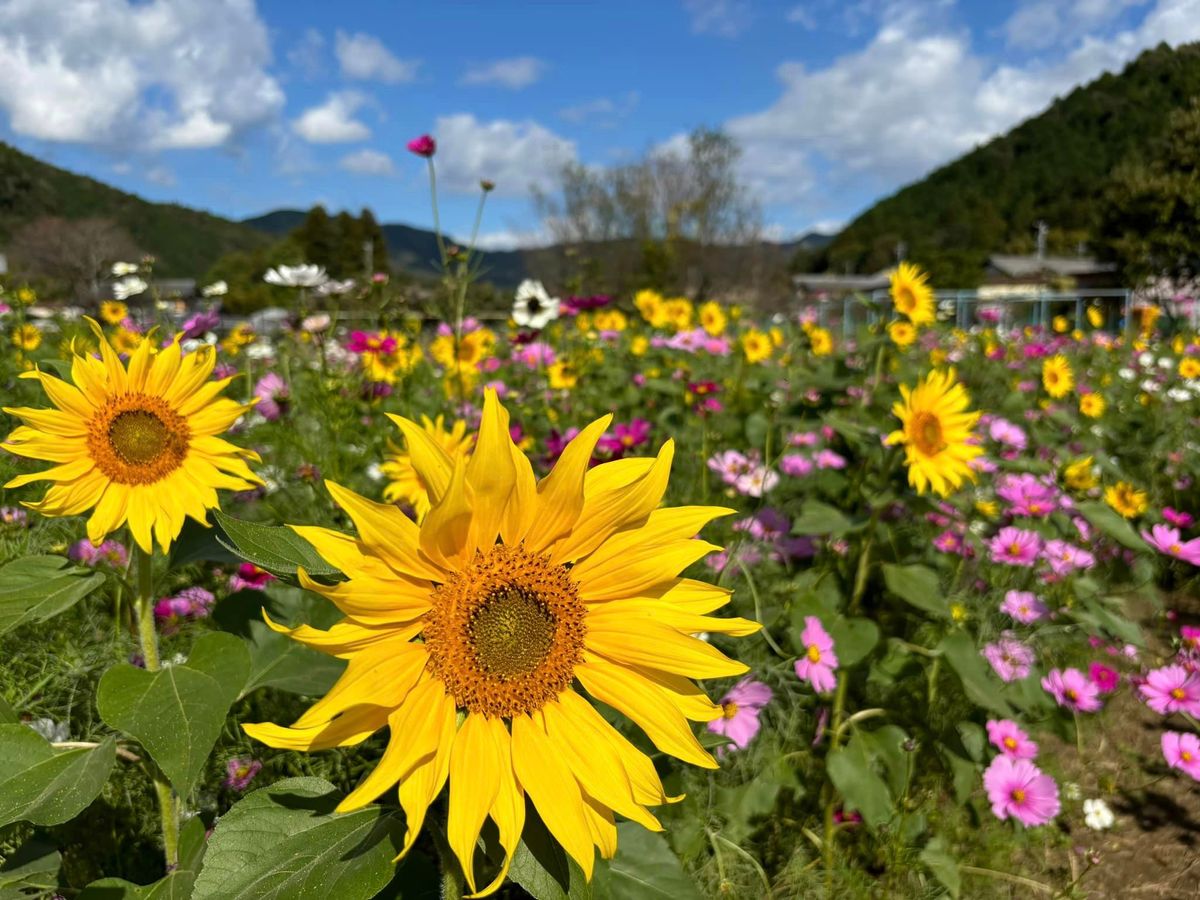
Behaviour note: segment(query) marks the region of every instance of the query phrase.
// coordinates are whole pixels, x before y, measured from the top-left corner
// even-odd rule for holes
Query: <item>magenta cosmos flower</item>
[[[1183,541],[1177,528],[1156,523],[1149,532],[1143,531],[1142,536],[1145,541],[1161,553],[1180,559],[1194,566],[1200,566],[1200,537],[1189,541]]]
[[[287,412],[290,401],[290,389],[281,377],[277,373],[271,372],[259,379],[254,388],[254,395],[259,401],[255,408],[267,421],[275,421],[281,418]]]
[[[1034,532],[1009,526],[1002,528],[989,544],[992,561],[1009,565],[1029,567],[1033,566],[1037,559],[1041,548],[1041,538]]]
[[[1064,670],[1054,669],[1041,681],[1042,688],[1053,696],[1058,705],[1079,712],[1091,712],[1100,709],[1102,705],[1099,695],[1099,688],[1081,670],[1069,668]]]
[[[1008,615],[1016,621],[1022,624],[1030,624],[1048,616],[1049,608],[1032,592],[1025,591],[1009,590],[1006,594],[1003,602],[1000,606],[1000,611]]]
[[[796,675],[801,679],[808,681],[817,693],[827,693],[833,691],[836,685],[835,671],[839,664],[834,649],[834,642],[817,617],[809,616],[805,618],[805,627],[801,634],[801,642],[804,649],[803,655],[795,662]]]
[[[1095,559],[1094,555],[1065,541],[1056,539],[1046,543],[1043,552],[1043,557],[1048,561],[1052,571],[1057,575],[1065,575],[1076,569],[1087,569],[1095,565]]]
[[[225,787],[238,791],[244,791],[262,769],[262,763],[256,760],[236,758],[232,758],[227,761],[227,776],[223,783]]]
[[[999,678],[1006,682],[1010,682],[1023,679],[1029,675],[1034,656],[1032,649],[1016,639],[1005,635],[998,641],[985,645],[981,652]]]
[[[1169,715],[1176,712],[1183,712],[1193,716],[1200,716],[1200,673],[1190,671],[1181,665],[1174,664],[1150,671],[1143,683],[1139,685],[1139,691],[1151,709],[1163,715]]]
[[[1162,514],[1164,518],[1171,524],[1180,528],[1186,528],[1190,527],[1194,524],[1195,520],[1193,516],[1186,512],[1176,510],[1170,507],[1164,507]]]
[[[1037,755],[1038,747],[1018,725],[1010,719],[989,720],[986,724],[988,739],[1003,755],[1017,759],[1032,759]]]
[[[1004,754],[995,758],[984,773],[983,780],[994,815],[1003,821],[1011,816],[1026,826],[1042,825],[1052,820],[1061,810],[1056,782],[1027,759],[1014,759]]]
[[[264,590],[269,582],[275,580],[276,576],[250,563],[246,562],[239,565],[237,572],[230,577],[228,589],[232,592],[243,590]]]
[[[1120,684],[1120,676],[1116,670],[1102,664],[1093,662],[1089,667],[1088,677],[1097,687],[1101,694],[1106,694],[1114,692]]]
[[[601,437],[597,443],[599,449],[610,454],[620,454],[633,449],[649,441],[650,437],[651,426],[648,421],[640,418],[636,418],[628,423],[616,423],[611,433],[607,433]]]
[[[435,140],[431,135],[423,134],[407,142],[407,149],[411,152],[419,156],[426,158],[430,158],[435,154],[437,145]]]
[[[709,731],[729,738],[737,749],[743,749],[748,746],[760,730],[759,712],[773,699],[773,691],[765,684],[748,677],[738,682],[721,700],[722,718],[708,722],[707,727]],[[719,755],[724,748],[719,748]]]
[[[1161,746],[1164,758],[1170,768],[1177,768],[1184,772],[1194,779],[1200,782],[1200,739],[1195,734],[1174,732],[1163,732],[1161,739]]]

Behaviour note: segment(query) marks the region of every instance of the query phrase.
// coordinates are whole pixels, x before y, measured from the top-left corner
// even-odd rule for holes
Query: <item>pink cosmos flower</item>
[[[753,465],[751,461],[746,455],[734,450],[728,450],[717,453],[707,461],[708,468],[720,474],[724,483],[732,485],[736,482],[738,478],[750,471]]]
[[[1114,692],[1120,684],[1120,676],[1114,669],[1099,663],[1090,663],[1088,677],[1097,687],[1101,694],[1106,694]]]
[[[1037,756],[1038,747],[1016,723],[1007,719],[1000,720],[989,720],[986,725],[989,742],[993,744],[1003,755],[1016,759],[1031,759]]]
[[[1099,698],[1099,688],[1078,669],[1069,668],[1064,670],[1054,669],[1041,681],[1042,688],[1053,696],[1058,705],[1079,712],[1091,712],[1100,709],[1102,704]]]
[[[238,791],[245,791],[255,777],[262,770],[262,763],[258,760],[235,758],[227,760],[227,776],[223,783],[225,787]]]
[[[124,569],[128,562],[128,552],[124,545],[115,540],[107,540],[96,546],[91,544],[90,540],[84,539],[72,545],[68,551],[68,556],[72,561],[79,562],[92,567],[100,565],[106,565],[114,569]]]
[[[747,747],[760,730],[759,712],[773,699],[773,691],[765,684],[747,677],[737,683],[721,700],[722,717],[706,724],[709,731],[729,738],[738,750]],[[718,748],[718,756],[726,748]]]
[[[245,589],[252,590],[263,590],[270,581],[276,580],[277,577],[247,561],[239,565],[237,572],[229,578],[229,591],[234,592]]]
[[[206,311],[198,312],[183,322],[182,329],[182,339],[197,339],[207,332],[217,329],[220,324],[220,315],[213,308]]]
[[[1176,712],[1183,712],[1194,717],[1200,715],[1200,672],[1190,671],[1182,665],[1173,664],[1150,671],[1138,689],[1150,708],[1162,715],[1169,715]]]
[[[600,450],[613,455],[619,455],[649,441],[651,426],[648,421],[640,418],[636,418],[628,423],[618,423],[614,425],[611,433],[607,433],[600,438],[597,445]]]
[[[1041,548],[1041,538],[1034,532],[1009,526],[1002,528],[989,544],[992,561],[1010,565],[1028,567],[1033,566]]]
[[[1054,512],[1059,506],[1059,493],[1050,483],[1030,474],[1011,474],[1000,477],[996,492],[998,497],[1009,504],[1008,511],[1009,515],[1044,518]]]
[[[823,449],[816,454],[815,461],[817,467],[821,469],[844,469],[846,465],[846,459],[839,454],[831,450]]]
[[[1024,679],[1029,675],[1034,658],[1034,654],[1031,648],[1006,634],[998,641],[985,645],[981,652],[1001,681],[1009,682]]]
[[[1161,735],[1161,747],[1164,758],[1169,767],[1179,769],[1195,780],[1200,781],[1200,739],[1195,734],[1166,731]]]
[[[1189,541],[1183,541],[1177,528],[1156,523],[1149,532],[1143,531],[1142,536],[1145,541],[1161,553],[1180,559],[1194,566],[1200,566],[1200,538],[1196,538]]]
[[[1032,592],[1025,591],[1009,590],[1006,594],[1003,602],[1000,606],[1000,610],[1021,624],[1030,624],[1043,618],[1049,614],[1049,608]]]
[[[1181,648],[1181,652],[1187,654],[1200,654],[1200,628],[1192,626],[1185,625],[1180,627]]]
[[[788,454],[781,457],[779,461],[779,468],[785,474],[791,477],[804,477],[810,474],[814,468],[814,463],[804,455],[798,454]]]
[[[362,354],[367,353],[386,355],[395,351],[397,344],[396,339],[391,336],[384,337],[380,334],[375,332],[365,332],[357,330],[352,332],[346,346],[350,352]]]
[[[426,158],[432,157],[436,151],[436,142],[434,138],[427,134],[423,134],[407,142],[406,146],[408,150],[416,155]]]
[[[983,780],[994,815],[1003,821],[1011,816],[1026,826],[1042,825],[1052,820],[1059,813],[1060,805],[1057,784],[1028,759],[1014,759],[1004,754],[995,758],[984,773]]]
[[[275,421],[281,418],[287,412],[290,402],[290,388],[277,373],[269,372],[257,381],[254,388],[254,396],[258,398],[259,402],[255,408],[267,421]]]
[[[791,446],[802,447],[812,447],[817,445],[820,440],[820,436],[815,432],[800,432],[789,435],[788,442]]]
[[[1085,569],[1093,567],[1096,561],[1094,555],[1087,551],[1056,538],[1046,543],[1043,549],[1043,556],[1049,563],[1052,571],[1057,575],[1065,575],[1076,569]]]
[[[1170,507],[1165,507],[1162,511],[1163,518],[1169,523],[1182,529],[1191,527],[1195,522],[1194,516],[1186,512],[1178,511]]]
[[[761,497],[778,485],[781,476],[762,465],[754,465],[749,471],[735,479],[733,486],[738,492],[746,496]]]
[[[1018,451],[1026,449],[1027,437],[1025,431],[1018,426],[1002,418],[996,417],[989,422],[988,433],[992,440],[1006,445]]]
[[[817,693],[827,693],[833,691],[836,685],[835,671],[839,664],[834,648],[834,642],[817,617],[809,616],[805,618],[805,627],[801,633],[801,643],[805,651],[795,664],[796,676],[809,682]]]

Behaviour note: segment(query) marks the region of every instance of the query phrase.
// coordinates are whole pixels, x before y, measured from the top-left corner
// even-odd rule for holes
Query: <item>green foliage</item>
[[[23,624],[41,622],[61,613],[98,588],[106,581],[102,573],[68,565],[66,558],[51,556],[33,556],[14,560],[0,568],[0,635]]]
[[[115,740],[108,738],[96,747],[56,751],[46,739],[24,725],[0,725],[0,828],[21,821],[42,825],[56,825],[72,819],[92,802],[104,786],[115,761]]]
[[[1053,252],[1074,253],[1079,241],[1094,241],[1100,234],[1101,204],[1097,201],[1111,170],[1126,158],[1141,153],[1163,135],[1168,127],[1167,111],[1184,107],[1200,92],[1200,46],[1192,43],[1172,49],[1165,44],[1143,53],[1119,74],[1106,74],[1055,102],[1046,111],[878,203],[852,221],[819,257],[815,270],[874,272],[893,263],[896,244],[905,243],[908,258],[929,271],[935,284],[969,287],[978,283],[988,254],[999,252],[1025,253],[1034,250],[1034,227],[1040,219],[1050,224],[1049,247]]]

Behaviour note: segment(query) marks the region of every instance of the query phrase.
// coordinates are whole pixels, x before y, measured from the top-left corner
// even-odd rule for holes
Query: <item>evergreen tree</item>
[[[292,236],[301,249],[306,262],[323,266],[330,271],[335,263],[337,242],[334,226],[325,208],[320,204],[310,210],[302,224],[294,231]]]

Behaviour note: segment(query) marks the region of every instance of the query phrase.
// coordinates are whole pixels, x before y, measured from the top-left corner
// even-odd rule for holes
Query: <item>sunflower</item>
[[[204,524],[208,509],[218,506],[216,489],[246,490],[262,483],[245,462],[259,457],[216,437],[253,406],[217,397],[231,379],[209,382],[216,355],[208,346],[184,356],[178,338],[152,357],[153,340],[142,341],[125,367],[95,321],[88,320],[99,342],[100,358],[75,353],[71,371],[72,384],[37,370],[21,376],[38,379],[56,409],[10,408],[3,410],[23,421],[0,447],[19,456],[58,463],[50,469],[16,477],[4,486],[10,489],[41,480],[53,482],[40,502],[24,504],[47,516],[77,515],[94,508],[86,527],[93,545],[127,522],[134,540],[148,553],[155,539],[164,551],[181,530],[186,515]]]
[[[1103,326],[1104,322],[1104,311],[1097,306],[1089,306],[1086,311],[1086,315],[1090,325],[1094,328],[1099,328]]]
[[[42,333],[35,325],[26,323],[14,329],[11,336],[12,344],[21,350],[29,352],[36,350],[42,342]]]
[[[387,724],[390,740],[377,765],[339,805],[340,812],[359,809],[397,785],[407,824],[404,853],[413,845],[429,806],[449,780],[447,836],[474,893],[476,844],[486,818],[493,818],[506,856],[498,873],[476,896],[493,891],[502,883],[523,830],[526,795],[555,838],[590,878],[596,846],[606,858],[616,852],[615,814],[661,831],[648,806],[671,802],[651,761],[586,700],[582,691],[633,720],[659,750],[695,765],[716,769],[716,763],[697,741],[687,721],[713,721],[723,713],[691,679],[739,675],[748,668],[692,635],[703,632],[742,636],[759,630],[753,621],[705,616],[728,602],[728,591],[677,574],[717,548],[692,536],[710,520],[733,511],[714,507],[657,508],[667,485],[674,447],[668,441],[655,459],[629,458],[588,469],[594,447],[611,422],[611,414],[589,425],[568,445],[552,472],[540,481],[509,435],[507,413],[489,389],[472,459],[452,461],[414,422],[393,416],[410,443],[413,464],[430,487],[433,508],[419,527],[394,507],[373,503],[332,482],[328,490],[356,523],[357,538],[317,527],[291,526],[349,579],[328,587],[299,572],[303,585],[328,597],[346,617],[327,631],[267,623],[310,647],[350,661],[340,681],[289,728],[267,723],[244,725],[247,734],[274,747],[310,751],[358,744]]]
[[[1055,332],[1061,334],[1065,333],[1070,330],[1071,326],[1068,317],[1061,315],[1053,317],[1052,326]]]
[[[832,335],[827,329],[818,327],[811,330],[809,334],[812,352],[816,356],[828,356],[833,352],[834,346]]]
[[[772,355],[774,348],[769,336],[756,329],[751,329],[742,334],[739,339],[746,361],[752,364],[756,364],[764,361]]]
[[[890,276],[890,292],[895,309],[906,317],[916,326],[935,323],[936,316],[932,289],[928,285],[928,275],[912,264],[902,262]]]
[[[392,452],[379,467],[389,480],[382,496],[390,503],[408,503],[414,510],[418,522],[423,520],[431,506],[427,486],[414,466],[410,454],[389,441],[389,446]],[[432,421],[426,416],[422,416],[422,429],[427,438],[439,447],[451,461],[461,457],[465,460],[469,455],[474,442],[474,435],[466,434],[467,422],[458,419],[448,431],[445,426],[444,416],[440,415]]]
[[[727,326],[727,316],[717,301],[708,301],[699,307],[698,315],[700,326],[710,335],[715,337],[723,334]]]
[[[1178,372],[1181,377],[1188,380],[1200,378],[1200,359],[1193,357],[1186,357],[1180,360],[1178,367]]]
[[[1124,518],[1133,518],[1145,512],[1148,507],[1147,494],[1129,483],[1122,481],[1104,489],[1104,499],[1106,503]]]
[[[1082,415],[1092,418],[1098,418],[1103,415],[1106,407],[1106,401],[1102,395],[1094,392],[1089,392],[1080,398],[1079,410]]]
[[[128,306],[123,302],[112,300],[101,302],[99,312],[100,318],[107,324],[112,325],[116,325],[120,323],[128,317]]]
[[[898,320],[889,324],[887,328],[890,339],[901,349],[905,349],[913,344],[916,338],[916,328],[910,323],[902,320]]]
[[[570,362],[565,360],[559,360],[547,366],[547,377],[550,388],[554,390],[572,390],[577,384],[579,376],[577,368]]]
[[[1045,360],[1042,367],[1042,383],[1047,393],[1053,398],[1061,398],[1070,393],[1074,386],[1074,375],[1069,362],[1063,354],[1058,354]]]
[[[894,403],[893,412],[902,422],[902,428],[888,436],[887,443],[905,445],[910,484],[923,494],[928,486],[942,497],[947,496],[967,479],[974,480],[974,474],[969,465],[970,461],[982,454],[981,448],[969,442],[980,413],[966,411],[971,400],[964,387],[956,381],[956,372],[951,370],[932,372],[911,390],[905,385],[899,386],[904,401]]]
[[[1063,480],[1067,487],[1076,491],[1088,491],[1097,486],[1098,482],[1095,471],[1094,459],[1091,455],[1081,458],[1066,465],[1063,471]]]

